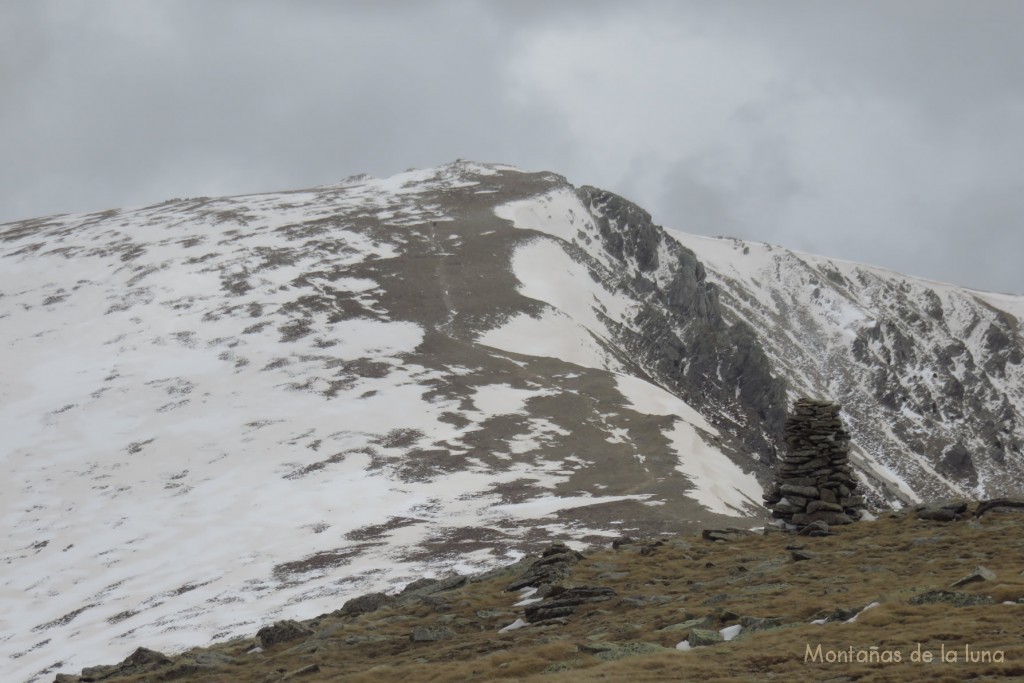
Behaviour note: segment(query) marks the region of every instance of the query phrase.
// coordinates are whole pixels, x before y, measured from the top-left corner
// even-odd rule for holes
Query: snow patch
[[[645,500],[653,494],[637,494],[635,495],[627,495],[596,497],[587,496],[545,497],[539,497],[523,503],[496,505],[490,508],[490,512],[520,519],[532,519],[550,515],[561,510],[576,508],[626,500]]]
[[[685,402],[664,389],[658,386],[634,376],[618,373],[615,377],[617,389],[632,407],[639,412],[651,415],[673,415],[681,418],[690,424],[701,429],[710,434],[717,436],[719,432],[699,413]]]
[[[560,188],[546,194],[523,200],[514,201],[494,208],[494,213],[500,218],[511,221],[515,228],[542,232],[571,243],[579,230],[590,222],[589,213],[576,196],[572,188]]]
[[[761,507],[760,499],[763,489],[752,474],[745,473],[722,452],[706,443],[700,434],[692,425],[678,419],[673,428],[666,433],[679,459],[676,470],[687,476],[694,485],[687,493],[710,511],[725,515],[745,515],[748,507]]]
[[[526,314],[518,314],[501,326],[485,332],[476,339],[478,343],[501,350],[525,355],[556,358],[580,366],[604,370],[621,371],[621,366],[604,350],[587,329],[562,312],[552,308],[548,308],[536,318]]]

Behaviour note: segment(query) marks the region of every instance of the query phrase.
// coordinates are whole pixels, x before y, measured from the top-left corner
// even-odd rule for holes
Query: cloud
[[[1024,291],[1024,279],[1009,266],[985,269],[979,263],[1005,260],[1004,244],[1015,241],[1012,211],[1000,210],[987,243],[974,244],[975,258],[966,259],[952,247],[969,228],[950,220],[968,206],[986,202],[994,186],[1010,197],[1022,170],[1021,99],[1012,71],[1022,52],[1004,29],[1002,42],[990,47],[991,35],[961,28],[967,20],[963,5],[938,4],[924,27],[921,14],[860,5],[823,13],[817,2],[804,14],[733,5],[718,13],[688,6],[666,27],[665,17],[621,10],[580,26],[546,28],[513,58],[518,101],[541,101],[559,114],[574,141],[572,162],[639,201],[664,222],[700,234],[726,234],[891,267],[911,273],[998,289]],[[997,84],[1014,81],[1007,91]]]
[[[412,166],[442,163],[478,150],[505,114],[489,78],[500,56],[488,47],[496,42],[498,27],[471,6],[408,4],[397,22],[395,8],[375,12],[331,4],[153,2],[143,4],[106,1],[88,4],[64,3],[48,17],[33,17],[24,43],[49,46],[21,110],[3,111],[1,139],[18,163],[0,171],[0,180],[17,199],[8,211],[40,212],[34,207],[50,203],[57,210],[87,209],[176,195],[266,190],[328,182],[356,172],[391,173]],[[137,8],[126,17],[120,13],[129,6]]]
[[[361,171],[381,176],[464,157],[562,173],[572,181],[605,187],[640,202],[662,223],[697,233],[735,235],[986,288],[1024,292],[1024,279],[1006,246],[1020,245],[1020,181],[1024,167],[1024,50],[1014,30],[1024,22],[1024,4],[992,0],[982,4],[934,0],[893,3],[597,2],[392,1],[379,3],[162,0],[53,0],[0,5],[0,190],[5,198],[0,220],[155,202],[170,197],[267,191],[321,185]]]

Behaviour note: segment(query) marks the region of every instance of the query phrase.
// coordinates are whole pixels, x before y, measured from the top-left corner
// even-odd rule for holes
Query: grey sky
[[[593,184],[618,192],[643,205],[663,224],[699,234],[725,234],[872,264],[979,288],[1024,293],[1024,40],[1024,3],[1008,0],[670,2],[480,1],[5,0],[0,10],[0,220],[153,203],[170,197],[260,192],[325,184],[362,171],[380,176],[464,158],[560,172],[577,184]]]

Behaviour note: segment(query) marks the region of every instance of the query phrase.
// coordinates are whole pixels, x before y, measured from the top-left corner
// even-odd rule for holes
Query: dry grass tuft
[[[1021,680],[1024,670],[1024,603],[1024,553],[1023,512],[949,523],[925,522],[903,514],[837,529],[834,537],[806,538],[786,534],[754,535],[723,543],[706,542],[699,537],[670,538],[657,547],[644,543],[594,551],[574,566],[565,586],[602,586],[615,590],[617,598],[583,605],[567,619],[539,623],[503,634],[497,631],[523,615],[517,595],[503,590],[521,568],[414,601],[354,617],[326,614],[305,624],[318,634],[309,640],[286,643],[252,654],[253,641],[235,641],[202,650],[231,658],[223,666],[175,676],[175,680],[217,683],[260,683],[283,680],[358,682],[503,681],[541,682],[702,680],[728,682],[774,680],[903,681]],[[746,628],[736,640],[685,652],[674,649],[691,631],[685,622],[706,617],[712,630],[764,618],[763,629]],[[455,635],[433,642],[413,642],[409,636],[417,626],[444,627]],[[980,565],[994,571],[997,579],[949,588]],[[113,683],[165,680],[172,676],[159,672],[104,679]],[[797,545],[813,557],[795,562],[790,547]],[[876,601],[851,624],[845,620]],[[180,664],[196,656],[192,651],[175,659]],[[828,617],[823,626],[808,622]]]

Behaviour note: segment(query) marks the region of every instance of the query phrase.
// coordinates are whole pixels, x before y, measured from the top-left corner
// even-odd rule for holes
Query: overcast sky
[[[558,172],[573,182],[611,189],[641,204],[662,224],[697,234],[734,236],[876,265],[983,289],[1024,293],[1024,6],[1016,0],[658,2],[534,1],[124,0],[3,0],[0,4],[0,221],[158,202],[171,197],[249,193],[321,185],[361,172],[382,176],[463,158]]]

